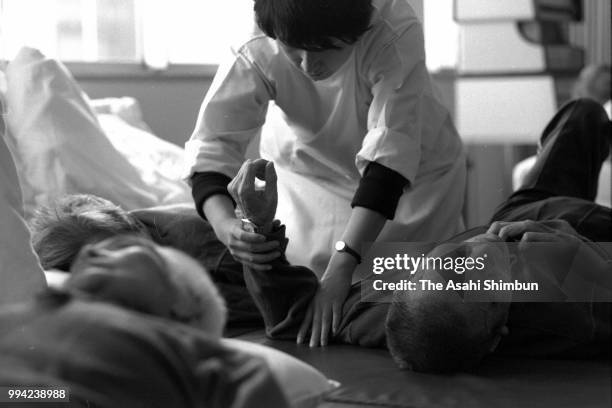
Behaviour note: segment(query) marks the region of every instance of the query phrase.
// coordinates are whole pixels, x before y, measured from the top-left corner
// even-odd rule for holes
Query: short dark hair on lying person
[[[370,27],[370,20],[372,15],[373,7],[370,0],[255,0],[254,8],[257,24],[266,35],[294,48],[312,51],[320,51],[338,48],[334,41],[335,39],[347,44],[355,43]]]
[[[86,244],[97,242],[119,234],[146,234],[143,225],[121,208],[107,200],[93,195],[80,194],[64,196],[48,206],[39,207],[30,222],[33,247],[39,258],[43,269],[48,270],[55,269],[65,271],[69,271],[71,265],[82,247]]]
[[[474,330],[468,323],[467,318],[478,319],[482,316],[466,316],[455,310],[456,303],[431,301],[426,298],[421,298],[414,302],[406,301],[405,297],[401,300],[396,297],[390,307],[385,325],[388,347],[393,358],[400,368],[421,372],[436,373],[449,373],[469,370],[477,366],[488,352],[487,346],[491,337],[484,331]]]

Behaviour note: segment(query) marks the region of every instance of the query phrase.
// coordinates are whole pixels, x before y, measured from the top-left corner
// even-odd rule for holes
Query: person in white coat
[[[266,242],[255,224],[254,232],[245,231],[235,213],[233,203],[226,186],[239,170],[250,142],[261,134],[260,155],[271,162],[268,172],[278,174],[278,206],[276,217],[285,220],[290,241],[287,256],[290,262],[310,268],[321,278],[321,286],[304,326],[312,330],[310,345],[325,345],[330,331],[337,328],[341,311],[363,243],[377,241],[430,241],[448,238],[460,230],[466,173],[465,152],[450,116],[436,96],[426,66],[422,25],[406,0],[254,0],[256,26],[248,40],[233,48],[231,58],[221,65],[202,105],[195,131],[186,145],[187,171],[186,178],[191,184],[197,210],[213,227],[217,235],[236,259],[252,267],[266,269],[270,261],[280,255],[274,243]]]

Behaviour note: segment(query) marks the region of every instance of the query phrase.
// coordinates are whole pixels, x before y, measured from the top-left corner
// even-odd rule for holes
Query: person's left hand
[[[578,234],[569,224],[562,220],[532,221],[527,220],[513,223],[500,223],[499,234],[501,238],[506,240],[509,238],[518,242],[518,253],[525,268],[525,273],[533,275],[531,279],[538,281],[547,275],[555,278],[561,287],[568,274],[576,268],[575,261],[578,250],[582,244],[582,240]]]
[[[326,271],[321,280],[319,288],[309,307],[304,320],[298,333],[297,340],[298,344],[303,344],[309,329],[311,330],[310,347],[325,346],[328,344],[328,339],[331,331],[332,335],[336,334],[339,328],[342,316],[342,311],[343,305],[347,297],[351,286],[352,274],[356,264],[350,257],[340,260],[333,257]]]
[[[574,257],[583,242],[578,236],[564,231],[554,230],[556,231],[528,231],[523,234],[518,246],[520,254],[529,260],[530,265],[543,262],[550,265],[558,265],[558,267],[550,269],[554,270],[567,268],[572,265]]]

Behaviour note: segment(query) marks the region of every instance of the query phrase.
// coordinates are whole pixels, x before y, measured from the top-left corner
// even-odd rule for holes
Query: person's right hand
[[[215,228],[215,232],[220,241],[228,248],[232,256],[238,261],[245,265],[257,270],[267,270],[271,269],[270,263],[281,255],[280,250],[280,245],[278,241],[270,241],[266,242],[266,236],[259,234],[245,231],[242,227],[242,221],[235,218],[225,219]]]

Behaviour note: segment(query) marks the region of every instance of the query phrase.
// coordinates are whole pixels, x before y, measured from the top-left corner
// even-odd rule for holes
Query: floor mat
[[[337,345],[313,349],[290,342],[269,340],[264,337],[262,331],[243,334],[237,338],[270,346],[292,355],[314,366],[330,378],[341,383],[341,387],[327,396],[320,408],[381,407],[410,408],[455,408],[459,407],[480,408],[513,408],[517,407],[568,408],[578,407],[607,408],[612,407],[612,372],[610,362],[558,360],[545,360],[494,358],[489,359],[474,373],[449,376],[426,375],[398,370],[385,350],[369,349],[343,345]]]

